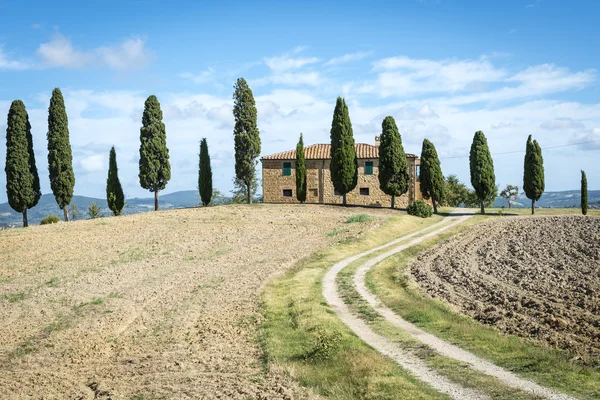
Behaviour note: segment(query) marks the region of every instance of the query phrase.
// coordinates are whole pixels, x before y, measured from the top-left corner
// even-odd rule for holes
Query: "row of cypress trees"
[[[343,98],[338,97],[334,111],[330,133],[331,145],[331,161],[330,165],[331,179],[335,190],[343,195],[343,205],[346,205],[346,195],[356,187],[358,174],[358,161],[355,150],[352,126],[347,105]],[[405,194],[408,190],[410,181],[406,156],[399,131],[393,117],[388,116],[383,119],[379,151],[379,172],[378,177],[381,190],[391,196],[391,208],[395,207],[395,197]],[[470,171],[470,180],[480,204],[481,213],[485,213],[485,204],[497,195],[497,189],[493,161],[484,133],[478,130],[474,136],[469,155]],[[439,158],[434,144],[425,138],[422,145],[419,176],[421,193],[425,199],[431,199],[435,214],[439,203],[444,200],[446,187]],[[544,171],[541,147],[530,135],[527,142],[524,163],[524,190],[527,197],[532,200],[532,214],[535,213],[535,202],[539,200],[545,189]],[[306,169],[303,138],[301,133],[296,150],[296,187],[297,199],[303,203],[306,199]],[[585,175],[582,170],[582,208],[583,206],[583,188]]]
[[[40,182],[35,160],[31,131],[31,127],[25,105],[21,100],[14,100],[10,107],[7,120],[6,147],[6,162],[5,166],[7,195],[9,204],[14,210],[23,214],[23,226],[28,227],[27,210],[36,206],[41,197]],[[75,181],[72,164],[72,156],[69,135],[67,116],[61,91],[57,87],[52,93],[49,106],[47,139],[48,157],[48,166],[50,185],[57,203],[64,212],[65,220],[68,220],[68,206],[72,200]]]

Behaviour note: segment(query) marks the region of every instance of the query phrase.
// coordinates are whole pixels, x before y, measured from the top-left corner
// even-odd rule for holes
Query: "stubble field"
[[[265,369],[256,335],[261,320],[259,296],[264,285],[272,276],[293,266],[297,261],[334,242],[359,235],[394,214],[386,210],[360,211],[374,217],[367,223],[346,223],[347,219],[359,211],[337,207],[255,205],[169,211],[34,227],[0,232],[0,392],[4,398],[87,399],[223,398],[266,398],[280,399],[303,397],[297,384],[280,374]]]

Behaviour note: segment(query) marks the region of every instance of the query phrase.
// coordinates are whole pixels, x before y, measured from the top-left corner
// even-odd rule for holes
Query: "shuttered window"
[[[365,163],[365,175],[372,175],[373,173],[373,163],[372,161],[368,161],[366,162]]]
[[[283,165],[283,176],[290,176],[291,174],[291,162],[284,162]]]

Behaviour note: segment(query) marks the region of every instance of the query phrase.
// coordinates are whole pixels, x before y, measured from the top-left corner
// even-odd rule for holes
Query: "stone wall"
[[[265,203],[297,203],[296,192],[295,161],[289,160],[262,160],[262,174],[263,198]],[[347,202],[351,204],[390,207],[391,203],[391,197],[382,192],[379,187],[378,172],[379,159],[359,159],[358,180],[356,188],[347,194]],[[307,203],[341,204],[343,200],[342,196],[335,194],[330,175],[330,160],[307,160]],[[416,177],[416,167],[420,159],[407,158],[409,165],[409,175],[411,179],[408,193],[396,198],[395,207],[400,208],[405,208],[416,198],[422,198]],[[283,162],[291,162],[292,168],[291,175],[283,176]],[[365,175],[365,164],[368,160],[373,162],[373,174]],[[284,190],[291,190],[292,197],[284,196]],[[368,190],[368,195],[364,193]]]

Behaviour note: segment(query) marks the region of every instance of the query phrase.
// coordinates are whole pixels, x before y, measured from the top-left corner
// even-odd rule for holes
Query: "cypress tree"
[[[306,163],[305,159],[304,150],[303,137],[301,132],[297,146],[296,151],[296,196],[298,200],[303,204],[306,200],[307,191],[306,168]]]
[[[587,180],[585,172],[585,171],[581,170],[581,207],[582,213],[583,215],[587,215],[588,207],[588,199]]]
[[[207,206],[210,204],[213,192],[212,181],[212,172],[209,152],[206,138],[203,138],[200,143],[199,166],[199,174],[198,187],[201,200],[203,206]]]
[[[497,191],[493,162],[489,149],[485,135],[482,131],[477,131],[474,136],[469,156],[471,185],[473,186],[476,196],[479,201],[482,215],[485,211],[484,206],[484,202]]]
[[[48,158],[50,185],[56,200],[59,206],[64,211],[64,220],[68,222],[68,206],[72,199],[75,182],[75,178],[72,163],[72,153],[69,136],[68,124],[68,120],[63,97],[60,89],[55,88],[52,93],[49,107],[47,140],[48,142]]]
[[[111,210],[114,216],[120,215],[124,205],[124,195],[118,175],[118,171],[115,147],[111,147],[109,159],[109,166],[106,191],[107,193],[107,201],[109,209]]]
[[[395,208],[395,197],[400,196],[408,191],[409,183],[408,165],[405,152],[403,148],[401,137],[393,117],[387,115],[382,123],[382,132],[380,136],[378,176],[381,190],[385,193],[391,196],[391,208]]]
[[[533,136],[529,135],[526,146],[526,152],[524,162],[524,181],[523,188],[527,198],[532,199],[532,207],[531,205],[532,215],[535,211],[535,202],[540,199],[545,189],[543,160],[541,148],[536,140],[531,141]]]
[[[165,188],[171,176],[169,157],[169,153],[166,142],[166,130],[165,125],[162,121],[163,116],[158,99],[153,94],[146,99],[142,120],[142,126],[140,130],[140,143],[139,176],[141,187],[154,193],[155,205],[155,212],[159,207],[158,193]]]
[[[5,169],[6,175],[6,184],[8,203],[14,210],[23,214],[23,227],[28,227],[27,210],[36,206],[41,196],[39,178],[34,155],[31,128],[24,103],[20,100],[14,100],[10,107],[7,120],[6,143],[7,152]]]
[[[351,191],[356,187],[358,175],[358,162],[354,142],[352,127],[347,106],[344,99],[338,97],[336,102],[330,134],[331,142],[331,160],[330,165],[331,179],[335,190],[343,195],[343,205],[346,205],[346,194]]]
[[[247,190],[247,203],[252,204],[252,194],[253,190],[252,185],[255,180],[255,173],[256,159],[259,155],[261,150],[261,144],[257,122],[257,111],[252,91],[244,78],[239,78],[234,86],[234,91],[233,96],[234,102],[233,113],[235,121],[234,130],[235,162],[236,177],[239,181],[243,182]]]
[[[437,203],[444,198],[445,183],[436,149],[432,142],[427,139],[424,139],[422,147],[420,166],[420,189],[422,194],[425,199],[431,199],[435,213],[437,214]]]

